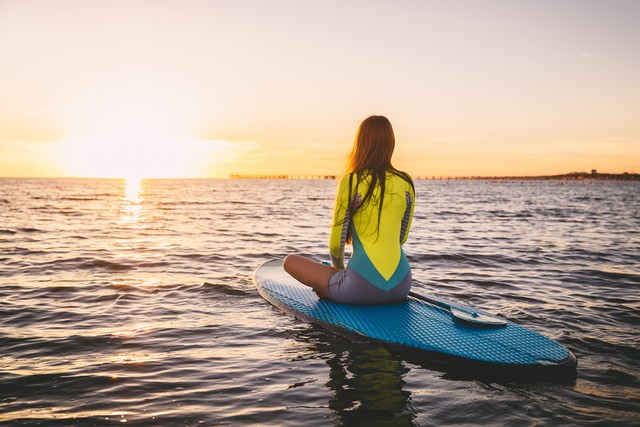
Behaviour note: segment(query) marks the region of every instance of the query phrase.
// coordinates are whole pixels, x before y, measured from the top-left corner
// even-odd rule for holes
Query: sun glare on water
[[[75,129],[74,136],[63,143],[62,161],[71,175],[87,177],[114,177],[125,178],[131,182],[144,178],[194,177],[198,175],[198,165],[201,161],[202,153],[197,143],[186,138],[187,131],[183,115],[176,104],[161,98],[150,96],[113,94],[97,100],[78,109],[72,121]]]

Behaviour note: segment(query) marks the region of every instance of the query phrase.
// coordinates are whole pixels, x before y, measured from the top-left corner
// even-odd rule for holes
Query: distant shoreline
[[[624,173],[620,174],[600,173],[594,171],[590,172],[574,172],[565,174],[553,175],[527,176],[432,176],[420,175],[414,176],[414,180],[502,180],[506,181],[513,180],[551,180],[574,181],[590,180],[609,181],[640,181],[640,174],[634,173]],[[291,175],[281,174],[277,175],[261,174],[231,174],[230,179],[299,179],[322,180],[333,180],[337,179],[337,175]]]
[[[478,176],[456,177],[417,177],[414,179],[454,180],[550,180],[573,181],[593,180],[608,181],[640,181],[640,174],[634,173],[613,174],[609,173],[599,173],[594,171],[590,173],[586,172],[574,172],[565,174],[553,175],[527,176]]]

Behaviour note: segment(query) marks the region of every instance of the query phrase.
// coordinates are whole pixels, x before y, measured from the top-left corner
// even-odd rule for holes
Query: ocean
[[[464,377],[404,358],[375,343],[355,343],[285,315],[260,298],[251,281],[253,270],[264,261],[299,252],[325,261],[336,183],[329,180],[212,180],[0,179],[0,423],[10,425],[73,426],[143,425],[378,426],[473,425],[495,426],[640,425],[640,182],[562,181],[416,180],[417,202],[412,229],[405,251],[413,268],[414,289],[484,309],[551,337],[569,348],[578,358],[577,376],[568,381]]]

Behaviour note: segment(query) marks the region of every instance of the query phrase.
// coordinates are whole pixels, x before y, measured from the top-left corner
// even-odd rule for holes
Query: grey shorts
[[[337,302],[349,304],[354,304],[369,305],[390,303],[402,301],[406,298],[410,290],[412,282],[411,272],[410,270],[400,283],[389,291],[385,291],[375,286],[369,282],[352,269],[348,267],[335,273],[330,277],[328,286],[331,299]]]

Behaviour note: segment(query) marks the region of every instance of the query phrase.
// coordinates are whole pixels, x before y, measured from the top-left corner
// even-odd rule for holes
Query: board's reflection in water
[[[391,426],[410,426],[414,425],[415,414],[410,404],[412,394],[404,389],[405,383],[402,378],[410,370],[403,363],[392,355],[380,344],[356,344],[350,349],[343,349],[328,359],[327,363],[330,368],[330,381],[326,384],[336,397],[329,402],[329,407],[339,418],[342,425]]]

